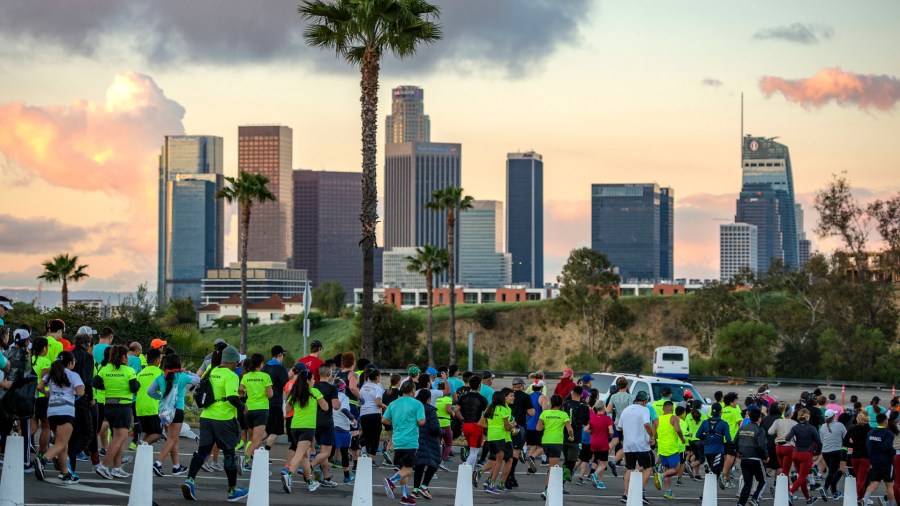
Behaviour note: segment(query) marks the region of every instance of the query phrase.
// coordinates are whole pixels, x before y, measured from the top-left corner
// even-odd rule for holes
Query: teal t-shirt
[[[392,439],[395,451],[397,449],[407,450],[410,449],[418,449],[419,428],[418,420],[425,420],[425,413],[423,404],[414,398],[405,396],[402,396],[389,404],[383,417],[391,421],[392,427]]]
[[[176,392],[176,409],[184,410],[186,391],[187,385],[199,383],[199,378],[195,375],[182,372],[176,372],[172,382]],[[165,387],[165,374],[160,374],[154,381],[157,388],[157,395],[160,400],[167,395]]]
[[[94,345],[93,350],[93,356],[96,364],[101,364],[103,360],[104,356],[105,349],[111,345],[104,343]]]

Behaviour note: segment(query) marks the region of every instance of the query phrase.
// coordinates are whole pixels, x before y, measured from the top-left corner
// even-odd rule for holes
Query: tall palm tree
[[[68,305],[68,281],[76,282],[90,276],[84,271],[89,265],[78,265],[78,256],[70,256],[67,254],[60,254],[47,261],[41,263],[45,271],[38,278],[51,283],[62,282],[62,287],[61,291],[62,297],[62,306],[65,310]]]
[[[416,248],[416,255],[405,257],[408,263],[407,270],[421,274],[425,277],[428,302],[427,331],[427,349],[429,366],[435,366],[433,342],[433,299],[434,277],[442,273],[447,267],[449,260],[447,249],[439,249],[430,243],[424,246]]]
[[[276,195],[267,187],[269,179],[263,175],[241,171],[237,178],[231,177],[225,177],[227,185],[216,193],[215,198],[224,199],[229,203],[238,202],[240,214],[239,239],[239,253],[241,276],[241,353],[246,353],[248,328],[247,305],[247,255],[251,210],[254,202],[263,203],[267,201],[277,201]]]
[[[455,287],[454,242],[456,220],[459,212],[473,208],[474,197],[464,195],[462,187],[447,187],[442,189],[436,190],[432,193],[432,200],[426,204],[427,208],[437,211],[446,211],[449,261],[450,314],[450,351],[449,364],[456,364],[457,360],[455,319]]]
[[[435,22],[439,17],[440,9],[424,0],[305,0],[298,10],[300,14],[310,24],[305,28],[304,36],[308,45],[334,50],[338,57],[361,70],[362,171],[362,195],[360,219],[362,232],[360,246],[363,251],[363,279],[361,356],[373,360],[373,330],[374,250],[376,246],[377,202],[376,172],[377,136],[377,114],[380,61],[385,54],[393,54],[401,58],[411,57],[422,44],[437,42],[442,36],[440,26]]]

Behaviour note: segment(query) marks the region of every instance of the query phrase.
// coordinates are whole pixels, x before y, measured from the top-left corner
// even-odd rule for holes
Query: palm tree
[[[457,358],[455,321],[455,276],[454,253],[454,239],[457,214],[462,211],[471,209],[474,198],[463,194],[463,189],[458,187],[448,187],[437,190],[432,193],[432,200],[426,204],[427,208],[438,211],[447,211],[447,226],[449,261],[450,314],[450,351],[449,364],[456,364]]]
[[[427,349],[429,366],[435,366],[433,342],[433,301],[434,277],[442,273],[449,263],[448,251],[444,248],[439,249],[431,244],[427,244],[423,247],[416,247],[416,256],[407,256],[407,270],[421,274],[425,277],[428,302],[427,331]]]
[[[68,305],[68,281],[76,282],[90,276],[84,271],[89,265],[78,265],[78,256],[70,256],[67,254],[60,254],[47,261],[41,263],[45,271],[36,278],[52,283],[62,282],[62,308],[66,309]]]
[[[267,187],[269,179],[263,175],[241,171],[237,178],[224,177],[228,185],[222,188],[216,193],[215,198],[224,199],[229,203],[238,202],[240,214],[239,235],[239,253],[241,276],[241,353],[246,353],[248,328],[247,305],[247,255],[251,210],[254,202],[277,201],[276,197]]]
[[[380,61],[385,54],[393,54],[401,58],[413,56],[420,45],[437,41],[442,37],[440,26],[433,21],[439,17],[440,9],[424,0],[305,0],[298,10],[301,16],[310,22],[303,33],[308,45],[334,50],[337,56],[360,68],[362,140],[362,195],[360,219],[362,232],[360,246],[363,251],[363,290],[361,320],[361,356],[373,361],[373,329],[374,251],[376,246],[377,202],[376,172],[377,114]]]

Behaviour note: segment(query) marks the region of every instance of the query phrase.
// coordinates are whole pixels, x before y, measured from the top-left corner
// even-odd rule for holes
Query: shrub
[[[615,371],[625,373],[639,374],[643,371],[646,364],[645,357],[642,356],[630,349],[625,349],[612,358],[612,365]]]
[[[496,312],[493,308],[483,307],[479,307],[476,311],[476,319],[484,330],[491,330],[497,327],[497,317]]]
[[[578,353],[567,357],[566,364],[575,371],[588,371],[593,372],[599,370],[601,367],[601,361],[595,356],[586,351],[582,351]]]
[[[495,368],[503,371],[526,372],[531,369],[529,364],[530,358],[527,353],[519,349],[515,349],[510,353],[498,361]]]

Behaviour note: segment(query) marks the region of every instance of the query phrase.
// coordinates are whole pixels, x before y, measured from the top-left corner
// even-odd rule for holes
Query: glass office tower
[[[512,259],[511,283],[524,283],[534,287],[542,287],[544,283],[543,218],[543,162],[541,154],[532,151],[520,153],[508,153],[506,164],[506,201],[507,205],[506,224],[506,245]]]

